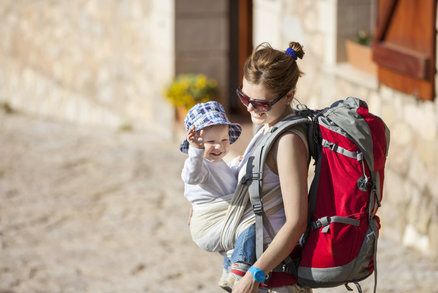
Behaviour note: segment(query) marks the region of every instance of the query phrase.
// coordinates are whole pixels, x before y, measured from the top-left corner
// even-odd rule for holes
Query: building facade
[[[297,96],[302,103],[314,108],[325,107],[335,100],[349,96],[357,96],[367,101],[371,111],[384,119],[391,131],[391,143],[386,172],[384,199],[380,212],[383,224],[383,233],[429,255],[438,255],[438,127],[438,100],[434,91],[432,99],[423,99],[417,91],[407,92],[381,81],[381,72],[369,73],[354,68],[347,60],[345,40],[355,37],[359,30],[373,31],[373,25],[380,16],[376,11],[384,1],[370,0],[216,0],[44,1],[23,1],[3,0],[0,7],[0,102],[20,111],[88,125],[149,129],[171,138],[174,113],[163,97],[163,88],[179,73],[203,73],[219,82],[219,99],[228,108],[233,108],[236,99],[231,94],[240,81],[239,72],[244,55],[249,53],[246,44],[249,40],[254,45],[267,41],[275,48],[286,49],[290,40],[303,43],[306,54],[299,64],[305,74],[299,82]],[[437,67],[435,55],[436,47],[434,42],[432,59],[417,59],[417,68],[432,66],[434,76]],[[416,5],[417,1],[403,0],[401,5]],[[434,22],[432,28],[436,31],[436,9],[432,9]],[[434,89],[437,78],[428,75]],[[416,74],[426,74],[420,70]]]

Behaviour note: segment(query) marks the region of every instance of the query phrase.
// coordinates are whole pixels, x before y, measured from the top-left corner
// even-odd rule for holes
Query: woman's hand
[[[199,132],[196,131],[194,125],[188,132],[186,137],[188,142],[194,147],[199,149],[203,149],[204,148],[203,141],[201,136],[202,134],[202,130]]]
[[[243,278],[238,281],[234,286],[232,290],[233,293],[257,293],[259,287],[259,283],[255,282],[255,281],[251,273],[247,272],[243,277]]]

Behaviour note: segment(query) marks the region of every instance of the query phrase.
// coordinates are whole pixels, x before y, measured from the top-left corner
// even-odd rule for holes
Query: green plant
[[[356,42],[360,44],[365,46],[369,46],[371,42],[371,37],[369,33],[363,30],[359,30],[357,33],[356,40]]]
[[[177,76],[174,80],[165,90],[164,94],[168,102],[175,107],[184,107],[185,109],[189,109],[198,103],[202,102],[206,102],[213,99],[217,95],[218,89],[216,80],[208,79],[204,74],[182,74]]]

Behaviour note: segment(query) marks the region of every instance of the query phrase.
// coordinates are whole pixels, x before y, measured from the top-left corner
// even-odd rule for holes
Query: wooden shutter
[[[377,24],[375,34],[375,40],[373,44],[373,58],[378,66],[378,76],[379,82],[393,88],[406,93],[411,94],[425,100],[432,100],[435,95],[434,83],[435,75],[435,46],[436,32],[435,28],[436,10],[436,0],[378,0],[377,10]]]

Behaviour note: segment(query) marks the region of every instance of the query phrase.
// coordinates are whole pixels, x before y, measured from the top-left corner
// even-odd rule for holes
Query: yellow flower
[[[195,105],[196,103],[205,102],[209,101],[216,97],[218,89],[217,86],[217,82],[214,80],[208,79],[205,75],[201,74],[196,75],[194,74],[183,74],[177,76],[171,84],[165,89],[164,94],[167,100],[171,104],[176,107],[184,107],[188,109]]]

